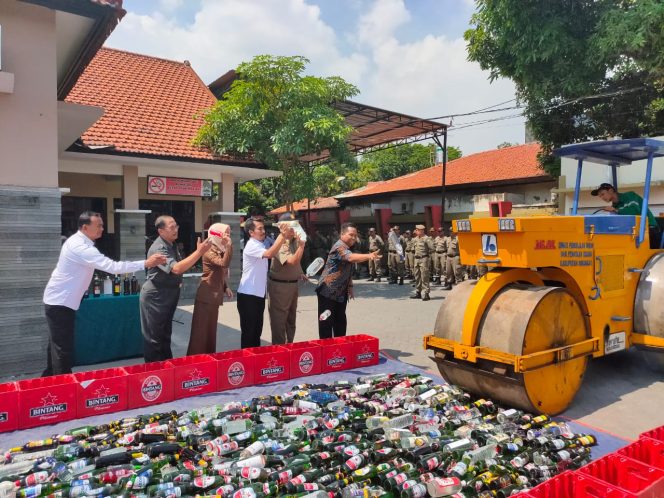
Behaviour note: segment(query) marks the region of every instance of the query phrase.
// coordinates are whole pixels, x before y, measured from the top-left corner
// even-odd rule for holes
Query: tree
[[[350,157],[346,141],[353,128],[345,123],[344,118],[329,104],[346,99],[358,93],[357,88],[338,77],[323,78],[302,75],[309,60],[300,56],[285,57],[262,55],[241,64],[236,69],[238,76],[227,93],[204,115],[204,124],[199,131],[195,143],[221,155],[252,157],[273,169],[283,171],[283,180],[279,183],[288,202],[312,192],[311,177],[300,157],[329,150],[331,157],[343,162]]]
[[[664,4],[659,0],[529,0],[476,0],[476,11],[471,19],[471,28],[465,34],[469,59],[490,72],[490,80],[506,76],[515,82],[519,99],[525,103],[525,113],[534,135],[544,146],[539,160],[546,171],[554,175],[559,174],[559,161],[551,160],[550,149],[564,144],[614,136],[631,137],[657,134],[664,132],[664,40],[661,28],[664,24]]]
[[[275,197],[271,193],[272,191],[269,186],[268,178],[259,182],[246,182],[238,186],[238,205],[240,212],[251,213],[266,213],[273,209],[279,205]]]
[[[367,181],[378,181],[391,179],[426,168],[433,166],[435,159],[435,145],[411,144],[380,150],[367,154],[360,162],[366,177]],[[448,146],[448,161],[459,158],[462,154],[459,148],[452,146]]]
[[[506,141],[499,144],[498,144],[496,148],[499,149],[511,147],[518,145],[520,144],[515,143],[511,143]]]

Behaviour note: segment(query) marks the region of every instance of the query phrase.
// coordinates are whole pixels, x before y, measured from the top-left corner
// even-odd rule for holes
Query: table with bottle
[[[116,275],[112,278],[108,275],[103,279],[96,273],[92,280],[91,291],[86,294],[76,315],[75,338],[75,365],[90,365],[125,358],[141,356],[143,352],[143,343],[140,324],[139,299],[140,285],[135,275]]]

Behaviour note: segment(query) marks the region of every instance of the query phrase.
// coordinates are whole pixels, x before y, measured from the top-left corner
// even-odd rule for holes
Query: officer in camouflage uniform
[[[425,225],[416,225],[414,251],[414,258],[416,286],[416,292],[411,297],[411,299],[417,299],[421,298],[424,302],[430,300],[430,282],[429,278],[430,262],[432,256],[435,252],[433,241],[430,237],[425,234]]]
[[[383,252],[384,247],[384,243],[381,237],[376,232],[376,228],[370,228],[368,238],[369,252],[372,253],[378,251]],[[368,281],[372,281],[381,282],[381,275],[380,260],[372,260],[370,259],[368,263],[370,277],[369,277]]]
[[[394,236],[390,237],[388,234],[388,264],[390,276],[389,283],[392,284],[396,284],[398,279],[399,285],[403,285],[404,271],[404,259],[403,245],[398,253],[396,244],[394,240]],[[392,231],[401,245],[400,227],[394,226]]]
[[[435,253],[433,257],[434,261],[435,275],[434,282],[441,284],[445,278],[446,268],[446,256],[447,248],[444,231],[442,227],[438,227],[436,236],[434,242]]]
[[[455,232],[451,231],[447,240],[446,276],[446,285],[445,290],[451,290],[453,284],[455,285],[463,280],[463,267],[460,263],[460,256],[458,240]]]

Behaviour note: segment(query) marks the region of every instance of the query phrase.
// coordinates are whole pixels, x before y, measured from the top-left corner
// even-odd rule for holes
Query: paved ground
[[[592,361],[586,373],[583,385],[571,407],[565,412],[564,416],[628,439],[637,438],[639,433],[664,424],[664,383],[662,374],[645,367],[641,354],[636,350]],[[437,287],[432,288],[431,301],[412,300],[407,297],[413,291],[409,284],[401,286],[384,283],[372,283],[360,280],[355,283],[356,299],[348,304],[348,333],[366,333],[379,337],[381,350],[391,357],[418,367],[437,371],[429,353],[422,349],[422,336],[432,332],[437,312],[447,292]],[[317,339],[317,306],[312,284],[301,284],[301,294],[298,307],[296,340]],[[237,349],[240,343],[239,318],[235,302],[231,301],[221,308],[217,344],[218,351]],[[176,356],[183,356],[187,349],[193,305],[184,303],[176,312],[173,342],[173,351]],[[269,345],[271,336],[266,309],[263,343]],[[140,358],[113,363],[113,365],[140,363]],[[102,368],[109,365],[95,365],[95,368]]]

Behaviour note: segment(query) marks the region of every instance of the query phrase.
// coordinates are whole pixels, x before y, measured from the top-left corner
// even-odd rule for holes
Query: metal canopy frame
[[[640,222],[639,233],[636,243],[637,247],[644,241],[650,192],[651,174],[654,157],[664,157],[664,141],[650,138],[637,138],[635,139],[608,140],[569,145],[552,151],[554,155],[560,157],[570,157],[578,160],[572,211],[572,215],[577,215],[581,178],[584,159],[592,162],[611,166],[612,172],[613,185],[617,190],[617,167],[628,165],[634,161],[647,159],[646,175],[644,185],[644,192]]]
[[[352,153],[360,155],[381,149],[385,149],[411,143],[432,139],[447,134],[447,125],[430,120],[423,119],[351,101],[343,100],[330,105],[343,116],[347,124],[354,128],[348,140],[349,148]],[[302,156],[301,160],[312,165],[324,163],[329,159],[329,151],[325,150],[319,154]]]

